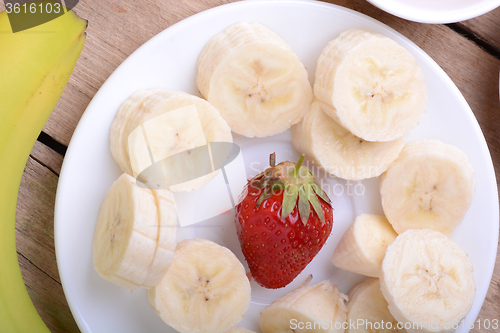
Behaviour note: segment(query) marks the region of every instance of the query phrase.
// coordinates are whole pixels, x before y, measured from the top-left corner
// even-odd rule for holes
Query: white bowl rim
[[[409,20],[422,23],[441,24],[454,23],[474,18],[484,14],[500,6],[500,0],[483,0],[472,5],[457,9],[437,11],[430,11],[426,9],[422,9],[402,3],[400,0],[366,0],[369,2],[383,10],[393,15]]]

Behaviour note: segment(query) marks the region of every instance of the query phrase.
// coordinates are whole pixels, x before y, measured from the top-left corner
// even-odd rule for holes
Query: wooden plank
[[[23,174],[18,200],[16,219],[16,224],[17,250],[32,263],[55,281],[60,282],[56,263],[54,243],[54,210],[55,196],[58,177],[51,171],[30,157],[28,161]]]
[[[475,36],[491,46],[493,46],[495,51],[500,55],[500,6],[490,12],[476,18],[462,22],[456,24],[460,27],[466,28],[475,35]]]
[[[52,171],[54,174],[59,175],[60,173],[63,160],[63,156],[53,150],[37,140],[30,154],[33,159],[42,164]]]
[[[54,245],[54,230],[53,221],[55,196],[58,176],[46,166],[59,171],[63,157],[42,144],[38,142],[33,149],[32,155],[44,160],[46,165],[43,165],[30,156],[24,171],[19,194],[16,218],[16,242],[19,260],[23,277],[29,294],[38,312],[52,333],[67,333],[80,332],[71,314],[61,285],[57,268]]]
[[[52,333],[78,333],[80,332],[72,316],[63,293],[62,286],[51,277],[46,274],[35,265],[22,255],[18,253],[18,258],[25,283],[29,294],[39,314]]]
[[[477,318],[477,319],[484,323],[486,319],[487,320],[491,321],[497,319],[500,323],[500,243],[499,245],[494,272],[485,301],[482,306],[481,310]],[[490,330],[475,328],[470,332],[474,333],[485,332],[492,332],[495,330]]]

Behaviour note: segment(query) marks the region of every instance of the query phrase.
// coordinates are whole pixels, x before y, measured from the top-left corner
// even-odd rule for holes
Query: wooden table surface
[[[67,87],[32,151],[24,172],[18,201],[16,227],[18,256],[23,276],[30,295],[39,313],[52,332],[70,333],[79,331],[68,307],[61,285],[55,258],[53,226],[54,204],[58,179],[65,152],[77,123],[96,92],[112,72],[135,50],[153,36],[177,22],[196,13],[232,1],[218,0],[187,0],[139,1],[81,0],[75,9],[78,15],[89,20],[88,35],[86,44]],[[430,25],[411,22],[393,16],[382,11],[363,0],[335,0],[329,2],[350,8],[368,15],[392,27],[417,44],[438,63],[457,85],[471,107],[485,135],[494,163],[498,180],[500,173],[500,114],[499,91],[500,49],[500,8],[482,16],[468,21],[445,25]],[[477,319],[500,319],[500,256],[498,256],[494,273],[485,302]],[[488,330],[475,328],[472,332],[487,332]]]

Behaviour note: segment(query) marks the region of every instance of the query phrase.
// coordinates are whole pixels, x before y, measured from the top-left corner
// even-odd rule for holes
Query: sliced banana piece
[[[391,141],[401,137],[411,129],[417,125],[421,117],[425,112],[427,96],[423,73],[413,56],[406,49],[389,38],[369,30],[359,29],[352,29],[344,32],[337,38],[329,43],[325,48],[318,59],[314,89],[315,96],[330,107],[326,112],[340,124],[355,135],[367,141]]]
[[[151,89],[137,92],[121,105],[112,124],[110,132],[110,147],[113,157],[124,172],[136,177],[153,164],[157,162],[162,163],[161,177],[165,176],[168,188],[173,192],[190,191],[201,187],[210,181],[218,172],[211,169],[212,163],[208,148],[204,149],[192,150],[198,147],[204,147],[211,142],[232,142],[232,135],[229,127],[218,111],[203,99],[181,92],[175,92],[162,89]],[[145,176],[144,183],[148,183],[149,179]]]
[[[329,333],[343,333],[346,326],[342,325],[346,320],[346,310],[347,296],[341,293],[337,286],[333,285],[330,281],[326,280],[313,285],[308,286],[310,278],[297,288],[293,290],[271,304],[261,312],[259,321],[263,333],[279,333],[300,332]]]
[[[148,275],[142,284],[145,288],[150,289],[159,284],[165,274],[173,261],[174,253],[177,243],[177,231],[178,219],[176,207],[172,192],[165,190],[152,190],[154,195],[158,210],[159,224],[157,243],[157,246],[154,258],[148,270]]]
[[[348,293],[349,301],[347,305],[347,323],[357,323],[349,326],[345,333],[407,333],[402,323],[398,325],[398,323],[391,314],[388,308],[388,304],[383,295],[380,289],[380,283],[378,278],[367,278],[352,288]]]
[[[474,171],[465,154],[456,147],[436,140],[423,140],[410,143],[406,145],[398,158],[380,178],[380,191],[384,213],[396,232],[401,233],[409,229],[432,229],[450,235],[463,219],[471,203],[474,190]]]
[[[111,187],[104,201],[96,224],[93,245],[94,266],[100,276],[120,286],[133,290],[141,286],[148,276],[149,269],[153,262],[157,246],[159,216],[154,196],[151,190],[144,189],[136,185],[135,179],[124,173]]]
[[[243,266],[233,253],[228,249],[210,241],[202,239],[190,239],[178,243],[172,264],[161,282],[148,293],[150,304],[163,321],[181,333],[222,333],[237,324],[243,317],[249,306],[251,294],[250,285]]]
[[[253,331],[251,331],[242,327],[236,326],[225,332],[226,333],[257,333]]]
[[[475,284],[473,276],[473,266],[467,254],[454,242],[442,233],[428,229],[413,229],[400,234],[388,248],[382,266],[380,281],[382,292],[389,305],[389,309],[394,318],[405,325],[406,329],[409,333],[420,332],[453,332],[460,322],[466,316],[470,309],[475,295]]]
[[[348,228],[335,248],[332,260],[333,264],[338,267],[348,271],[368,276],[375,277],[379,276],[381,266],[387,247],[396,239],[397,235],[385,217],[368,214],[362,214],[357,217],[352,225]]]
[[[359,180],[376,177],[383,173],[398,156],[404,145],[404,137],[388,142],[369,142],[353,135],[323,111],[330,108],[325,104],[314,100],[309,111],[301,122],[292,127],[292,141],[295,148],[300,152],[311,158],[329,173],[338,177],[349,180]]]
[[[211,39],[202,51],[198,60],[198,70],[196,80],[197,87],[203,96],[218,109],[231,128],[233,132],[249,137],[263,137],[281,133],[300,120],[309,107],[312,99],[312,90],[305,67],[289,45],[275,33],[260,24],[254,23],[240,22],[229,27]]]

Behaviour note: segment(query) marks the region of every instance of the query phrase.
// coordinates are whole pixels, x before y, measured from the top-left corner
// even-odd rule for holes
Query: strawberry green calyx
[[[329,203],[331,202],[328,196],[321,188],[319,184],[308,169],[302,165],[306,155],[301,155],[297,163],[288,162],[288,161],[275,165],[275,152],[270,155],[270,167],[252,180],[249,184],[255,188],[263,190],[260,195],[256,203],[257,207],[265,200],[276,194],[283,192],[283,198],[281,214],[281,220],[285,219],[293,210],[298,200],[298,210],[302,223],[306,225],[310,215],[312,207],[320,219],[323,224],[326,220],[320,203],[318,197]]]

